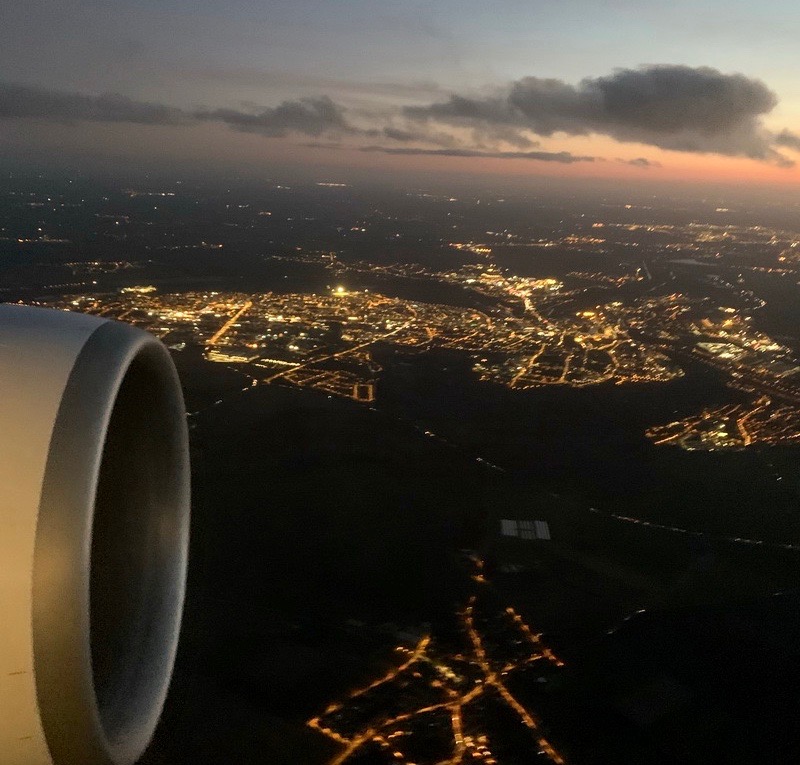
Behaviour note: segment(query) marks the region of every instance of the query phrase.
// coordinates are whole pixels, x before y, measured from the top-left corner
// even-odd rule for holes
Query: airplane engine
[[[122,323],[75,313],[0,304],[0,765],[133,765],[150,741],[164,704],[176,652],[185,587],[189,526],[189,455],[184,403],[175,368],[167,350],[153,335]]]

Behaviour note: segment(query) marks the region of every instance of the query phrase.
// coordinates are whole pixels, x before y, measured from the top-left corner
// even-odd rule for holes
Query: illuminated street
[[[439,747],[449,751],[442,759],[424,761],[441,765],[457,765],[468,762],[501,763],[491,749],[491,736],[482,728],[480,703],[505,705],[530,732],[531,754],[539,752],[558,765],[566,762],[543,733],[542,722],[514,696],[507,683],[516,671],[541,661],[556,669],[565,665],[512,607],[494,613],[479,606],[480,592],[472,595],[457,616],[464,642],[462,650],[448,651],[429,635],[422,637],[414,648],[399,646],[395,649],[403,661],[380,678],[352,692],[344,700],[330,704],[321,715],[310,720],[307,725],[343,746],[343,750],[330,761],[330,765],[341,765],[367,749],[381,762],[411,765],[423,765],[419,759],[408,753],[418,736],[430,737],[432,727],[439,739]],[[485,586],[482,560],[473,559],[478,572],[472,579]]]

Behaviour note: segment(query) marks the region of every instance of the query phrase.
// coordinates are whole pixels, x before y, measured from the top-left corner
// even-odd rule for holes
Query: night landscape
[[[176,0],[163,9],[116,2],[130,26],[127,65],[140,74],[160,66],[164,74],[136,85],[119,61],[101,76],[66,44],[54,48],[67,72],[21,74],[7,52],[0,55],[0,301],[80,312],[133,323],[168,346],[183,385],[191,445],[193,498],[189,582],[178,659],[166,708],[143,765],[241,763],[385,765],[687,763],[790,763],[800,756],[800,234],[799,95],[781,65],[788,42],[775,30],[773,63],[732,51],[742,32],[730,29],[657,42],[619,42],[622,26],[651,40],[680,26],[673,12],[648,3],[647,20],[632,21],[615,5],[618,29],[581,4],[605,43],[596,59],[581,51],[582,77],[564,52],[512,57],[491,36],[536,20],[514,2],[491,20],[472,3],[450,28],[443,10],[356,17],[364,2],[342,2],[369,39],[386,40],[385,61],[371,45],[350,52],[353,35],[325,3],[283,4],[205,3],[195,12]],[[445,61],[480,24],[487,25],[487,56],[498,54],[492,71],[464,63],[426,72],[423,52]],[[161,28],[140,52],[141,25],[185,20],[208,47],[206,68],[183,30],[170,54]],[[121,27],[108,19],[96,24],[97,60],[108,60]],[[243,28],[250,22],[279,48],[258,58]],[[576,11],[537,9],[566,24]],[[74,24],[93,4],[75,2]],[[307,66],[290,44],[314,53]],[[323,53],[338,62],[322,77]]]

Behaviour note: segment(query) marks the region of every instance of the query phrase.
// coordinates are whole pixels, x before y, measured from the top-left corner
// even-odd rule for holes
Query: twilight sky
[[[13,162],[94,167],[125,166],[265,171],[293,166],[324,171],[456,173],[728,182],[794,186],[800,183],[800,79],[796,75],[800,7],[794,1],[688,0],[560,0],[427,0],[192,0],[0,0],[0,156]]]

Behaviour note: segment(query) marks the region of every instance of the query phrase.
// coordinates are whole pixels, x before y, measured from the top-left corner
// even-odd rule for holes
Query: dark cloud
[[[123,122],[143,124],[173,125],[187,123],[191,118],[182,110],[158,104],[136,101],[117,94],[93,96],[53,91],[40,88],[0,83],[0,118],[31,118],[62,122],[68,121]]]
[[[400,128],[390,125],[383,128],[378,135],[396,142],[406,144],[411,143],[432,145],[443,148],[457,148],[463,143],[450,133],[431,129],[427,126],[405,126]],[[475,144],[479,143],[476,135]]]
[[[558,152],[534,151],[520,152],[510,151],[492,151],[458,148],[442,148],[434,149],[403,147],[364,146],[358,149],[363,152],[374,152],[395,155],[410,155],[490,158],[513,159],[522,159],[569,164],[579,162],[591,162],[596,161],[596,157],[574,155],[566,151]]]
[[[623,159],[617,159],[618,162],[636,167],[646,168],[655,167],[662,167],[661,163],[642,157],[627,160]]]
[[[584,79],[576,86],[558,80],[529,77],[518,80],[491,96],[474,98],[453,94],[448,100],[428,106],[405,108],[405,116],[418,120],[432,120],[458,125],[508,126],[546,137],[561,132],[573,135],[604,134],[621,141],[639,142],[673,150],[744,156],[781,163],[783,159],[772,146],[772,136],[762,127],[761,118],[775,107],[778,98],[761,81],[738,74],[725,74],[708,67],[695,68],[678,65],[660,65],[617,70],[609,76]]]
[[[425,131],[415,130],[408,130],[391,127],[385,127],[383,131],[384,136],[392,140],[400,142],[423,141],[427,139],[427,134]]]
[[[789,168],[795,163],[778,150],[800,151],[800,136],[787,130],[775,134],[763,128],[762,117],[773,109],[778,99],[762,82],[739,74],[724,74],[712,68],[662,65],[618,70],[606,77],[586,78],[575,86],[559,80],[530,77],[517,80],[489,95],[471,98],[458,94],[430,105],[372,111],[348,111],[327,96],[288,99],[271,108],[246,103],[238,108],[198,109],[190,110],[135,100],[116,94],[93,96],[0,82],[0,119],[32,119],[54,123],[87,121],[155,125],[188,125],[214,121],[234,130],[274,138],[298,135],[334,141],[345,137],[389,145],[355,146],[363,151],[393,154],[522,159],[566,163],[600,161],[598,157],[538,150],[537,136],[602,134],[620,141],[639,142],[667,149],[751,157]],[[626,163],[645,168],[659,165],[641,156]]]
[[[779,146],[785,147],[795,151],[800,151],[800,135],[785,129],[774,136],[774,143]]]
[[[299,133],[315,137],[331,132],[347,133],[357,131],[344,119],[344,110],[327,96],[316,98],[307,98],[291,101],[285,101],[273,108],[269,108],[259,112],[250,112],[228,109],[218,109],[211,111],[201,111],[194,113],[198,119],[222,122],[237,130],[244,132],[256,133],[269,137],[284,137],[291,133]]]
[[[270,137],[283,137],[295,133],[316,137],[331,133],[348,133],[359,132],[345,121],[343,108],[327,97],[309,98],[283,102],[276,107],[250,111],[227,109],[188,111],[164,105],[137,101],[115,94],[92,96],[11,84],[0,83],[0,119],[28,118],[54,122],[77,121],[102,122],[118,122],[161,125],[181,125],[199,121],[221,122],[236,130],[255,133]],[[377,135],[378,131],[363,131],[367,135]]]
[[[513,127],[504,125],[493,125],[489,126],[479,126],[472,129],[472,140],[477,147],[484,148],[488,146],[493,147],[503,143],[508,144],[518,149],[529,149],[538,146],[540,142],[531,138]]]

